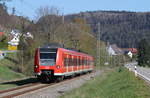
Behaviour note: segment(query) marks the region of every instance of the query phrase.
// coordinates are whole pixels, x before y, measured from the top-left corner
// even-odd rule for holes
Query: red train
[[[56,48],[49,47],[45,48],[37,48],[35,53],[34,68],[34,72],[38,79],[43,80],[50,81],[48,80],[55,79],[62,80],[64,77],[69,76],[73,76],[77,74],[80,74],[93,71],[94,67],[94,58],[91,56],[87,54],[71,50],[63,48]]]

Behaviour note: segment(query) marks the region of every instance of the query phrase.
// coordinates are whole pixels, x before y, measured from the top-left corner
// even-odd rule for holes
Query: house
[[[17,46],[18,46],[20,41],[20,37],[23,36],[25,38],[29,38],[33,39],[33,35],[29,32],[22,34],[21,35],[20,31],[15,29],[16,30],[12,30],[9,35],[9,40],[8,45],[9,43],[8,48],[8,50],[17,50]],[[30,42],[30,39],[29,40]]]
[[[112,44],[114,45],[109,45],[107,48],[108,54],[112,56],[115,55],[122,55],[123,53],[123,52],[119,47],[118,48],[116,44]]]
[[[130,50],[133,55],[134,55],[138,53],[138,50],[135,48],[122,48],[122,51],[124,51],[124,54],[127,54]]]
[[[4,35],[6,33],[4,31],[8,30],[1,25],[0,26],[0,37]]]
[[[128,48],[130,52],[131,51],[134,55],[138,53],[138,50],[135,48]]]
[[[0,32],[0,37],[4,35],[4,32]]]
[[[108,54],[112,56],[113,55],[117,55],[111,46],[110,46],[107,48]]]
[[[32,38],[33,40],[33,35],[29,32],[28,32],[22,36],[24,36],[24,37],[28,38]]]
[[[8,42],[9,45],[15,46],[19,45],[19,37],[14,36],[13,39]]]
[[[17,37],[20,37],[21,35],[20,31],[16,29],[14,31],[13,29],[10,33],[10,35]]]
[[[10,33],[10,35],[8,44],[14,46],[20,45],[19,44],[19,39],[21,35],[22,34],[18,31],[20,30],[12,30]]]
[[[133,53],[130,51],[126,54],[131,58],[133,57]]]
[[[122,48],[122,52],[123,51],[125,55],[127,55],[131,58],[132,58],[134,54],[135,56],[138,52],[136,48]]]
[[[21,33],[20,34],[19,30],[12,30],[9,35],[8,48],[8,50],[17,50],[17,46],[19,45]]]

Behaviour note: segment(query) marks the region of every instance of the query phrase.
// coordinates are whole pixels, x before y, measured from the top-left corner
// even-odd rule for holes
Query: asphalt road
[[[4,53],[8,53],[17,52],[16,50],[11,51],[7,50],[1,51]]]
[[[8,53],[13,53],[18,51],[12,51],[6,50],[4,51],[0,51],[0,60],[3,59],[4,59],[4,58],[7,54]]]
[[[138,75],[142,76],[144,78],[150,82],[150,68],[146,67],[141,67],[137,65],[137,62],[131,62],[133,63],[129,63],[125,64],[125,68],[126,66],[129,70],[129,67],[134,73],[135,69],[135,65],[137,67],[137,71]]]

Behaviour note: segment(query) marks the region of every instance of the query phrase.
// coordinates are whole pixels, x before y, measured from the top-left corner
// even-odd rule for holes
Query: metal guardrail
[[[147,77],[139,73],[137,73],[138,75],[139,76],[143,78],[145,80],[149,82],[150,82],[150,79]]]
[[[149,82],[150,82],[150,78],[149,78],[138,72],[137,71],[137,75],[143,79]],[[131,69],[131,71],[135,73],[135,72],[136,71]],[[126,66],[125,66],[128,70],[130,68]]]

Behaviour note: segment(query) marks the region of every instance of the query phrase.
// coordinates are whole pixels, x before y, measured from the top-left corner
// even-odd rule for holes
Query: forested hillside
[[[94,32],[95,32],[95,36],[97,31],[96,27],[98,23],[100,23],[101,39],[106,42],[114,43],[121,47],[137,47],[137,43],[143,38],[150,39],[150,12],[144,12],[146,13],[138,12],[134,12],[116,11],[95,11],[91,12],[82,12],[78,14],[67,15],[66,18],[66,20],[71,20],[78,17],[83,18],[88,21],[86,22],[91,25]]]

